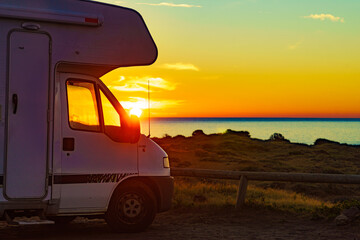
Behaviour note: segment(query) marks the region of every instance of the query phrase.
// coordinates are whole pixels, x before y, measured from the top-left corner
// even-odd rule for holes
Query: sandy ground
[[[329,220],[312,220],[291,215],[262,209],[255,209],[247,208],[238,213],[232,209],[217,209],[213,210],[207,209],[179,209],[160,214],[156,217],[155,221],[146,232],[131,234],[111,233],[104,220],[89,220],[82,218],[77,218],[71,224],[60,226],[53,225],[8,227],[5,222],[0,222],[0,239],[54,239],[79,240],[84,239],[88,240],[97,239],[107,240],[130,239],[134,239],[138,240],[143,239],[177,239],[181,240],[190,239],[265,239],[269,240],[294,239],[324,239],[355,240],[360,239],[360,220],[345,226],[336,226],[334,222]]]

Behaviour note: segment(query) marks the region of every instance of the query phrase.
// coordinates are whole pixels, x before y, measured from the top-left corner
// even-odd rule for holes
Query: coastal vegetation
[[[224,133],[207,135],[200,130],[196,130],[191,137],[178,136],[172,137],[167,135],[162,138],[153,138],[169,155],[170,162],[172,167],[212,169],[269,172],[333,173],[338,174],[360,174],[360,146],[343,144],[324,139],[318,139],[311,145],[292,143],[280,134],[274,134],[267,140],[252,139],[249,132],[228,130]],[[359,185],[290,183],[284,182],[249,182],[245,205],[257,208],[267,208],[310,216],[314,218],[323,217],[333,217],[339,214],[341,210],[353,206],[360,206]],[[175,191],[173,204],[175,208],[188,207],[234,207],[238,185],[238,181],[185,178],[176,177],[175,182]]]

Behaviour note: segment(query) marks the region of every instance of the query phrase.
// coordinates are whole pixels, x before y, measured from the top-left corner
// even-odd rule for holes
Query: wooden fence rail
[[[180,168],[171,168],[171,175],[174,176],[195,177],[206,178],[227,179],[240,180],[237,195],[236,204],[236,208],[240,209],[244,203],[247,189],[248,180],[265,181],[276,181],[297,182],[320,183],[327,183],[350,184],[360,184],[360,175],[336,174],[301,173],[270,172],[260,172],[238,171],[230,171],[218,170],[202,169]]]

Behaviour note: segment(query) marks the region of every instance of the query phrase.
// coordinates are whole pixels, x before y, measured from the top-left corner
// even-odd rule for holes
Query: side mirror
[[[131,115],[130,118],[129,124],[129,128],[127,134],[129,138],[129,142],[132,143],[136,143],[139,141],[140,135],[140,122],[139,118],[135,115]]]
[[[131,115],[128,119],[127,124],[121,127],[117,126],[106,126],[105,128],[105,132],[113,141],[125,143],[136,143],[139,141],[140,135],[140,121],[138,117],[134,115]]]

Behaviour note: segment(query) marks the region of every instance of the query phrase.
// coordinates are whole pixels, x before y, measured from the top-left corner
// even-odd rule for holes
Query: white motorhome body
[[[156,212],[164,211],[170,208],[173,186],[166,153],[151,140],[140,133],[138,120],[129,117],[114,96],[98,78],[110,70],[120,67],[152,64],[157,59],[157,48],[140,14],[133,10],[101,3],[79,0],[38,0],[34,1],[18,0],[0,0],[0,187],[0,216],[10,220],[18,214],[27,214],[38,213],[56,220],[65,219],[64,216],[92,215],[103,215],[111,226],[122,231],[134,231],[143,229],[152,222]]]

